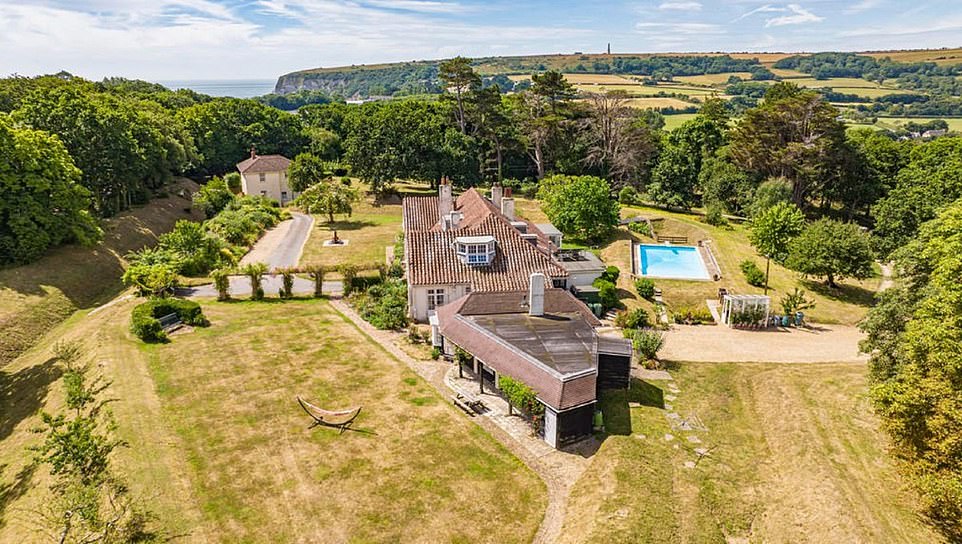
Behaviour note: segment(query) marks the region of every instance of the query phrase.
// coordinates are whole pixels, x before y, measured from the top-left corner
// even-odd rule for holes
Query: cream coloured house
[[[242,179],[242,194],[254,196],[259,195],[278,201],[281,205],[285,205],[296,198],[297,194],[291,190],[288,183],[287,172],[291,161],[282,155],[258,155],[252,148],[250,158],[238,163],[237,167]]]

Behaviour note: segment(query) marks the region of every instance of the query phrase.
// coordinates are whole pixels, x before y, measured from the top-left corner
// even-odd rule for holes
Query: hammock
[[[348,428],[361,411],[361,407],[338,411],[333,411],[325,410],[314,405],[297,396],[297,401],[303,409],[314,421],[310,428],[321,425],[331,427],[338,428],[341,433]]]

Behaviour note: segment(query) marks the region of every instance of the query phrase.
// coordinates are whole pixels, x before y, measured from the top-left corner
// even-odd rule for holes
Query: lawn
[[[378,202],[370,195],[365,194],[361,203],[355,206],[352,215],[348,218],[341,215],[336,216],[333,224],[327,222],[327,216],[315,216],[315,224],[304,248],[300,264],[322,264],[328,266],[347,264],[361,265],[380,264],[385,262],[385,248],[393,245],[398,235],[402,230],[402,208],[400,199],[396,197],[384,199]],[[425,184],[399,183],[396,187],[402,195],[435,195]],[[333,230],[337,230],[339,238],[349,241],[346,246],[325,247],[322,243],[333,238]]]
[[[57,329],[43,344],[0,371],[0,542],[33,542],[34,517],[30,512],[45,501],[48,467],[32,468],[29,447],[41,438],[29,430],[38,424],[37,409],[59,410],[62,402],[59,372],[49,358],[49,346],[60,337],[84,339],[94,366],[113,382],[108,394],[121,437],[132,445],[120,451],[117,459],[136,493],[145,499],[164,527],[187,542],[529,542],[539,526],[546,503],[545,487],[538,477],[408,368],[382,350],[322,299],[266,302],[203,303],[212,327],[175,335],[170,344],[145,347],[126,332],[133,301],[122,302],[91,316],[79,314]],[[364,406],[354,432],[338,433],[328,428],[307,429],[309,420],[294,401],[299,394],[332,409],[356,405]]]
[[[608,393],[602,402],[608,436],[573,492],[567,511],[579,513],[566,519],[563,542],[770,542],[774,543],[827,542],[940,542],[938,535],[920,521],[915,499],[887,457],[885,440],[869,407],[864,365],[678,364],[672,374],[680,391],[674,394],[660,381],[645,382],[635,379],[629,393]],[[685,431],[670,426],[668,412],[702,423],[704,431]]]

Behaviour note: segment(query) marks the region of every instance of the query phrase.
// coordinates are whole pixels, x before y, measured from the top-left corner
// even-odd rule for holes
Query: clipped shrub
[[[314,283],[314,297],[318,298],[322,296],[323,292],[323,280],[326,269],[323,265],[313,264],[307,266],[305,269],[313,281]]]
[[[159,318],[176,312],[181,322],[187,325],[198,326],[207,326],[209,323],[203,314],[200,305],[195,302],[181,299],[169,298],[153,298],[133,308],[131,319],[131,332],[144,341],[150,343],[167,341],[167,336],[160,323]]]
[[[625,186],[620,190],[618,195],[618,199],[621,204],[628,205],[634,205],[638,200],[638,194],[634,187],[630,186]]]
[[[639,329],[635,333],[632,340],[632,345],[639,356],[646,360],[651,360],[656,358],[658,353],[664,344],[664,334],[653,330]]]
[[[357,286],[355,284],[355,280],[359,269],[354,265],[349,264],[345,264],[338,267],[338,271],[342,274],[343,289],[344,295],[347,296],[352,294]]]
[[[746,260],[740,263],[740,268],[748,284],[757,287],[765,287],[765,273],[756,265],[754,261]]]
[[[655,285],[654,281],[648,278],[640,278],[635,280],[634,285],[636,291],[639,296],[647,300],[653,300],[655,293]]]
[[[138,264],[131,265],[125,272],[122,278],[125,285],[134,286],[140,296],[166,296],[172,293],[179,283],[176,270],[171,266],[164,264]]]
[[[293,287],[295,276],[295,270],[290,268],[285,268],[279,271],[282,277],[282,286],[279,292],[279,297],[283,299],[290,299],[293,295]]]
[[[615,266],[608,266],[602,274],[599,279],[603,281],[607,281],[616,284],[620,276],[620,269]]]
[[[263,275],[267,272],[268,268],[266,264],[262,263],[250,263],[242,268],[241,272],[249,278],[251,285],[251,299],[257,301],[263,300],[264,296],[264,292],[262,284]]]
[[[222,269],[217,269],[211,272],[211,276],[218,294],[218,301],[225,301],[230,299],[229,289],[230,269],[220,268]]]

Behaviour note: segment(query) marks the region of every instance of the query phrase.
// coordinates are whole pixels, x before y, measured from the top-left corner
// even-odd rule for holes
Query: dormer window
[[[478,266],[490,264],[494,258],[496,250],[496,242],[493,236],[475,236],[471,237],[460,237],[455,240],[456,251],[459,258],[466,264]]]

